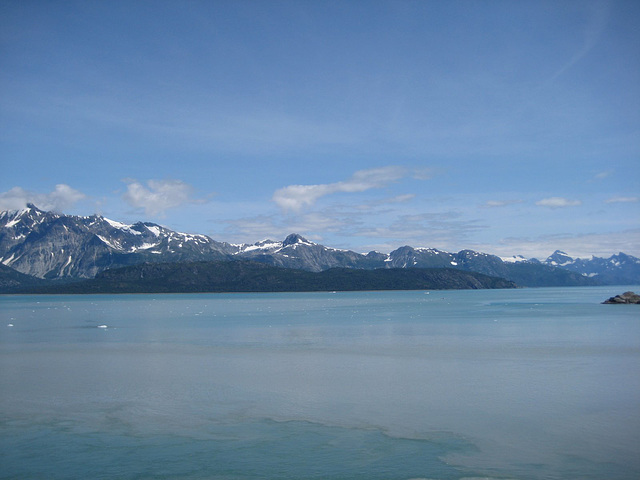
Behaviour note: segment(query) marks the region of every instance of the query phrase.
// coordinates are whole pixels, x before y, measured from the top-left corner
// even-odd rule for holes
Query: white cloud
[[[27,203],[31,203],[44,210],[62,211],[69,208],[82,199],[86,198],[85,194],[65,184],[57,184],[52,192],[48,193],[39,193],[28,191],[20,187],[15,187],[6,192],[0,193],[0,210],[17,210],[25,207]]]
[[[137,181],[133,180],[124,180],[128,183],[127,192],[121,197],[131,206],[144,209],[145,213],[149,215],[164,215],[165,211],[169,209],[178,207],[190,203],[199,203],[200,201],[191,198],[193,191],[193,187],[179,180],[149,180],[146,187]]]
[[[640,197],[623,197],[617,196],[606,200],[606,203],[610,204],[613,203],[634,203],[640,201]]]
[[[541,206],[552,208],[560,208],[574,206],[579,206],[582,202],[578,200],[574,200],[568,199],[561,197],[549,197],[536,202],[536,205]]]
[[[399,180],[409,173],[406,168],[398,166],[389,166],[358,171],[348,180],[329,184],[307,185],[291,185],[277,190],[271,198],[277,205],[286,210],[300,211],[303,207],[312,205],[320,198],[332,194],[341,192],[346,193],[362,192],[370,189],[381,188],[390,183]],[[416,178],[424,178],[425,172],[415,172]]]

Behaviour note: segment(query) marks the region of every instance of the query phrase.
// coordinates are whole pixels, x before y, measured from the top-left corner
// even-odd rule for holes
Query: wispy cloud
[[[635,203],[640,201],[640,197],[627,197],[618,196],[607,199],[605,202],[608,204],[617,203]]]
[[[327,236],[338,232],[342,233],[360,222],[355,218],[341,217],[331,213],[319,212],[311,212],[311,213],[284,218],[280,215],[261,215],[253,217],[241,218],[224,221],[228,226],[227,233],[231,236],[233,241],[253,243],[258,240],[265,239],[280,240],[290,233],[298,233],[314,241],[321,242]],[[336,246],[332,244],[327,246]]]
[[[587,5],[589,9],[589,17],[585,25],[584,32],[583,43],[580,49],[576,51],[572,57],[553,74],[547,83],[551,83],[583,59],[598,43],[607,25],[609,18],[609,11],[607,3],[603,2],[592,2]]]
[[[379,203],[404,203],[409,201],[415,198],[417,196],[414,194],[402,194],[404,195],[399,195],[395,197],[387,199]]]
[[[599,180],[606,178],[612,175],[613,173],[614,172],[610,170],[608,171],[604,171],[597,173],[594,177],[594,179]]]
[[[552,208],[561,208],[581,205],[583,203],[579,200],[574,200],[561,197],[548,197],[550,198],[545,198],[536,202],[536,205],[541,206]]]
[[[510,206],[511,205],[523,203],[523,201],[521,200],[489,200],[482,206],[486,207],[493,208]]]
[[[487,226],[478,221],[462,218],[460,213],[453,211],[404,215],[399,215],[378,210],[363,213],[354,208],[329,208],[321,211],[284,218],[279,215],[265,215],[251,218],[237,219],[226,222],[229,226],[228,233],[235,238],[252,242],[263,238],[281,239],[291,232],[299,233],[312,240],[332,247],[352,249],[362,252],[374,250],[390,251],[402,245],[433,247],[452,250],[465,249],[470,239],[477,231],[486,230]],[[353,247],[353,240],[357,238],[361,247]],[[374,224],[370,221],[375,218]]]
[[[411,170],[411,175],[414,179],[421,180],[428,180],[432,178],[435,174],[435,170],[431,168],[427,167],[423,168],[419,168]]]
[[[52,192],[46,193],[39,193],[26,190],[20,187],[15,187],[6,192],[0,193],[0,210],[17,210],[25,207],[27,203],[31,203],[44,210],[62,211],[71,207],[77,202],[86,198],[85,194],[65,184],[57,184]]]
[[[158,215],[163,216],[166,210],[182,206],[189,203],[202,203],[202,200],[192,199],[193,187],[180,180],[150,180],[146,182],[147,187],[132,178],[124,181],[128,183],[126,192],[122,197],[128,204],[136,208],[142,208],[149,215]]]
[[[365,227],[355,230],[353,234],[357,236],[387,240],[386,243],[398,246],[403,244],[407,244],[416,247],[434,247],[452,250],[463,248],[473,234],[488,227],[475,220],[464,219],[459,212],[453,211],[445,212],[400,215],[393,222],[373,228]]]
[[[377,168],[357,171],[350,179],[333,183],[309,185],[292,185],[277,189],[272,198],[277,205],[286,210],[299,211],[304,207],[313,205],[321,197],[337,193],[351,193],[362,192],[372,189],[381,188],[404,177],[411,175],[415,178],[422,180],[430,177],[427,170],[414,171],[401,166],[388,166]]]

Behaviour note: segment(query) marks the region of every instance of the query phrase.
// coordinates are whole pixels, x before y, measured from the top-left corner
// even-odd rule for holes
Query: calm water
[[[0,479],[354,479],[381,480],[489,478],[514,479],[640,479],[640,306],[600,305],[605,298],[637,287],[624,287],[479,291],[273,294],[54,296],[0,296]]]

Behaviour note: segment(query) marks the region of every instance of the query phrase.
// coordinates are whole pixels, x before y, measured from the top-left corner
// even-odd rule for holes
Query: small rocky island
[[[630,291],[610,298],[602,303],[606,304],[640,304],[640,295]]]

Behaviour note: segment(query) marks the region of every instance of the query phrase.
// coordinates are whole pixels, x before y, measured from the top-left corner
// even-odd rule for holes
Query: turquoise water
[[[0,296],[0,479],[64,479],[87,478],[148,479],[457,479],[470,478],[549,479],[640,479],[640,307],[600,304],[604,299],[627,290],[640,290],[640,287],[612,287],[467,291],[255,294],[55,296]]]

